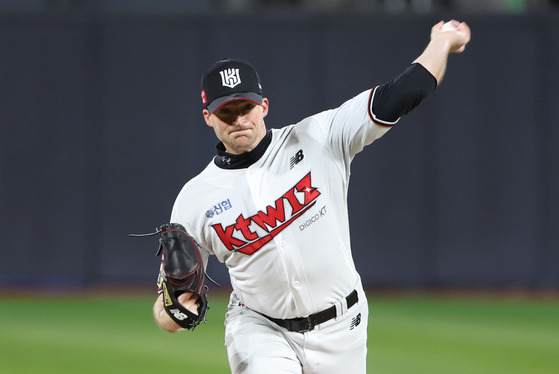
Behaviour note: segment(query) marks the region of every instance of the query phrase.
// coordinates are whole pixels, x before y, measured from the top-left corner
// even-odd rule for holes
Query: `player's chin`
[[[226,146],[226,151],[233,154],[241,154],[249,151],[249,145],[250,143],[246,137],[230,137],[225,140],[221,140]]]
[[[235,148],[248,148],[254,141],[254,136],[252,132],[248,130],[241,130],[243,131],[238,131],[231,134],[231,143],[235,145]]]

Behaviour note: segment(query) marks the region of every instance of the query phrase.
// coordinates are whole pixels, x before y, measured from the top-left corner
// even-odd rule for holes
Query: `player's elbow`
[[[392,81],[379,86],[375,90],[375,94],[373,99],[372,108],[373,115],[380,120],[388,122],[395,122],[402,116],[408,113],[418,106],[436,87],[436,81],[432,75],[419,64],[414,64],[401,74]]]

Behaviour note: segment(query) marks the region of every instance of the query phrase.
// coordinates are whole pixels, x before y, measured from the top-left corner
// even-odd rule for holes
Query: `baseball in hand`
[[[456,27],[450,21],[448,22],[447,22],[442,26],[441,31],[445,32],[448,31],[452,31],[456,30]]]

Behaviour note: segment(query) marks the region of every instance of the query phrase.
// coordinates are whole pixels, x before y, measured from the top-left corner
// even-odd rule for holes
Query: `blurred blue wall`
[[[1,242],[0,287],[22,286],[59,287],[112,284],[152,285],[158,272],[157,239],[130,239],[128,233],[147,232],[168,221],[173,201],[180,188],[210,161],[217,141],[202,119],[198,85],[202,69],[224,56],[248,59],[257,67],[272,108],[266,124],[275,128],[293,123],[310,114],[339,105],[343,100],[399,74],[426,47],[430,28],[442,16],[378,15],[285,15],[264,14],[210,17],[206,14],[169,16],[36,15],[0,16],[0,182]],[[557,14],[519,16],[462,16],[472,27],[473,39],[464,55],[451,55],[446,78],[436,92],[384,137],[361,153],[354,161],[349,201],[354,257],[367,287],[394,287],[559,288],[559,24]],[[208,272],[222,282],[228,282],[224,267],[213,258]]]

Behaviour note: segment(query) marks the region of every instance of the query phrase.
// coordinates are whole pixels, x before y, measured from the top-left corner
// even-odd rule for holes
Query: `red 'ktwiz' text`
[[[244,217],[242,214],[237,217],[236,222],[224,228],[221,223],[212,225],[218,236],[227,249],[231,251],[237,251],[248,255],[252,255],[314,205],[320,193],[317,188],[313,187],[311,183],[311,174],[310,171],[307,175],[275,201],[274,203],[266,207],[265,211],[259,211],[255,214],[249,217]],[[258,233],[250,227],[253,223],[262,229]]]

